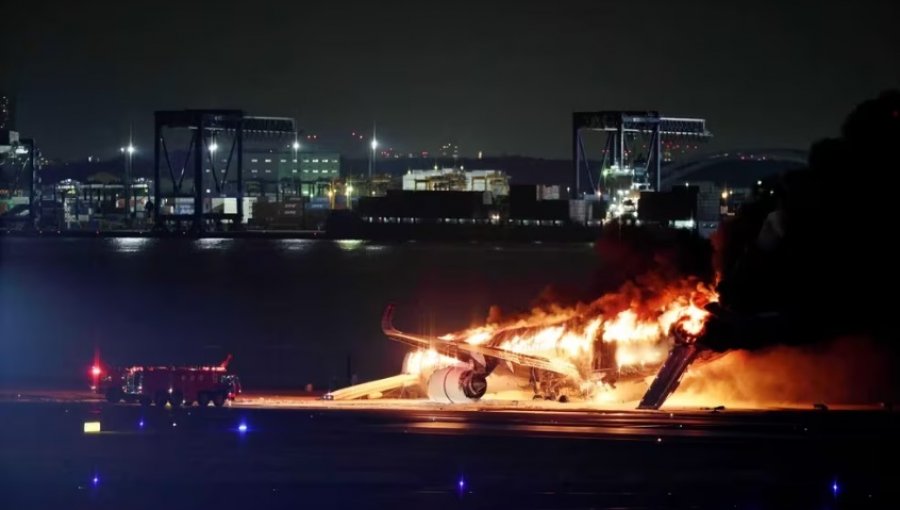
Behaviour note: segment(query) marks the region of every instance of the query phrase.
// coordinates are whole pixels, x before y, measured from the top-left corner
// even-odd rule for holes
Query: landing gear
[[[155,394],[154,402],[157,407],[164,408],[169,401],[168,394],[162,391],[160,391]]]
[[[225,394],[221,393],[216,393],[213,398],[212,401],[216,408],[217,407],[223,407],[226,401],[226,397]]]
[[[209,404],[211,399],[210,400],[210,395],[206,392],[200,392],[198,395],[198,404],[200,408],[204,408],[208,407]]]

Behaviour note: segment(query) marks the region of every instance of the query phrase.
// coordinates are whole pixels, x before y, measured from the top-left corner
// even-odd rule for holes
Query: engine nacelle
[[[441,403],[462,403],[475,401],[479,399],[486,393],[487,383],[485,375],[476,372],[466,367],[453,366],[436,370],[429,378],[427,384],[427,394],[430,400]]]

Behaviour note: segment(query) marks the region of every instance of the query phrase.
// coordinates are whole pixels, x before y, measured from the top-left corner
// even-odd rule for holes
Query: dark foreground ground
[[[273,508],[898,508],[900,491],[896,453],[897,413],[840,411],[741,413],[535,412],[414,410],[213,408],[174,411],[86,402],[1,402],[0,407],[0,508],[155,508],[257,509]],[[102,433],[84,434],[86,420],[101,420]]]

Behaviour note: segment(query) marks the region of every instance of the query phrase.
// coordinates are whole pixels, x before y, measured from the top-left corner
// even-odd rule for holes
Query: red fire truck
[[[182,367],[166,366],[148,367],[140,366],[104,369],[97,364],[90,369],[93,377],[92,389],[98,393],[103,394],[109,402],[116,403],[121,401],[138,402],[145,407],[154,404],[159,407],[164,407],[167,403],[173,407],[190,406],[196,401],[200,407],[207,407],[211,401],[217,407],[223,406],[227,400],[232,400],[242,391],[238,376],[228,372],[227,368],[233,356],[229,355],[222,363],[216,366],[186,366]]]

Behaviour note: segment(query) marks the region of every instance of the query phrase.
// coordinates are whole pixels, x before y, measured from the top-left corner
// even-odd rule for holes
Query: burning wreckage
[[[371,398],[399,389],[442,403],[461,403],[477,401],[488,392],[504,388],[533,391],[534,398],[565,401],[572,399],[594,400],[622,383],[646,381],[655,375],[638,407],[642,409],[658,409],[676,388],[687,367],[703,352],[701,339],[710,313],[706,307],[718,299],[716,292],[698,280],[689,278],[673,283],[648,276],[638,283],[628,283],[616,293],[606,295],[588,304],[535,310],[529,315],[435,337],[412,334],[397,330],[392,324],[393,304],[387,307],[382,320],[383,333],[389,338],[414,348],[405,358],[403,374],[346,388],[325,395],[328,400]]]

